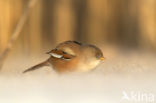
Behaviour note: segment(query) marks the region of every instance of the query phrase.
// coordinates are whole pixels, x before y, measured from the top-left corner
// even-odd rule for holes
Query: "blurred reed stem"
[[[3,64],[5,60],[8,55],[8,54],[10,51],[12,47],[18,36],[19,36],[22,29],[28,17],[30,11],[32,7],[33,7],[37,0],[30,0],[27,7],[24,11],[23,14],[22,14],[20,19],[18,23],[17,24],[17,25],[14,30],[14,31],[11,36],[7,44],[7,45],[2,53],[1,52],[0,59],[0,71],[2,68]]]

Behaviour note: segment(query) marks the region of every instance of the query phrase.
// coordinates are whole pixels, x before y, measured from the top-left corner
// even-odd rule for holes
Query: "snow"
[[[22,71],[35,64],[43,61],[48,57],[35,57],[17,56],[13,61],[13,56],[8,59],[3,67],[6,68],[1,71],[0,82],[0,103],[135,103],[134,101],[122,100],[124,90],[129,96],[131,92],[142,93],[147,94],[153,94],[155,97],[153,103],[156,102],[156,62],[155,64],[156,59],[156,55],[152,53],[148,52],[142,52],[138,51],[126,52],[127,51],[121,52],[120,50],[115,52],[113,51],[105,51],[105,57],[107,58],[104,63],[98,66],[96,70],[90,72],[84,73],[73,73],[59,74],[52,70],[51,68],[47,67],[25,74],[22,74]],[[143,101],[137,101],[137,103],[147,103],[145,100]]]

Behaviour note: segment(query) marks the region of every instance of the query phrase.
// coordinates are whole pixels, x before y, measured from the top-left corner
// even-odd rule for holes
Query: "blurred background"
[[[156,50],[156,0],[38,0],[34,6],[31,10],[27,20],[22,30],[13,47],[16,51],[25,52],[29,53],[34,52],[34,53],[47,50],[47,47],[51,49],[57,44],[63,41],[68,40],[76,40],[87,43],[92,43],[104,45],[114,45],[125,48],[141,48],[153,50]],[[2,52],[6,46],[25,8],[27,7],[29,0],[0,0],[0,52]]]
[[[24,16],[28,18],[21,29],[21,31],[15,40],[5,61],[5,58],[3,63],[1,58],[0,61],[0,102],[3,103],[98,103],[123,103],[135,103],[132,101],[121,101],[123,90],[127,93],[136,92],[139,98],[141,92],[142,97],[144,97],[144,93],[150,98],[149,94],[156,96],[156,74],[156,52],[156,0],[36,0],[35,4],[29,9],[29,14]],[[47,67],[25,74],[21,73],[28,68],[45,60],[50,56],[44,53],[55,47],[57,44],[67,40],[76,40],[81,42],[94,44],[101,48],[106,59],[102,64],[97,67],[95,71],[86,73],[74,74],[70,73],[60,75],[51,68]],[[0,0],[0,56],[7,46],[14,33],[17,28],[16,28],[27,9],[29,2],[34,0]],[[146,103],[149,101],[137,101],[142,103]],[[156,97],[155,99],[152,103],[156,102]]]

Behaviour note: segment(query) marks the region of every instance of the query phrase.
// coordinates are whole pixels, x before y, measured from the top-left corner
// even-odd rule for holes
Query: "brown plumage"
[[[52,66],[54,70],[60,73],[72,71],[88,71],[96,67],[100,62],[100,61],[104,59],[103,55],[100,49],[93,45],[83,44],[76,41],[65,41],[67,42],[60,43],[56,48],[51,50],[51,51],[46,54],[49,54],[50,56],[51,57],[47,60],[28,69],[23,72],[24,73],[38,69],[44,66]]]

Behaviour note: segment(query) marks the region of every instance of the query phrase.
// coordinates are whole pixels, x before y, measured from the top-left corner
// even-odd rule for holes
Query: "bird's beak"
[[[105,60],[105,57],[101,57],[100,60]]]

